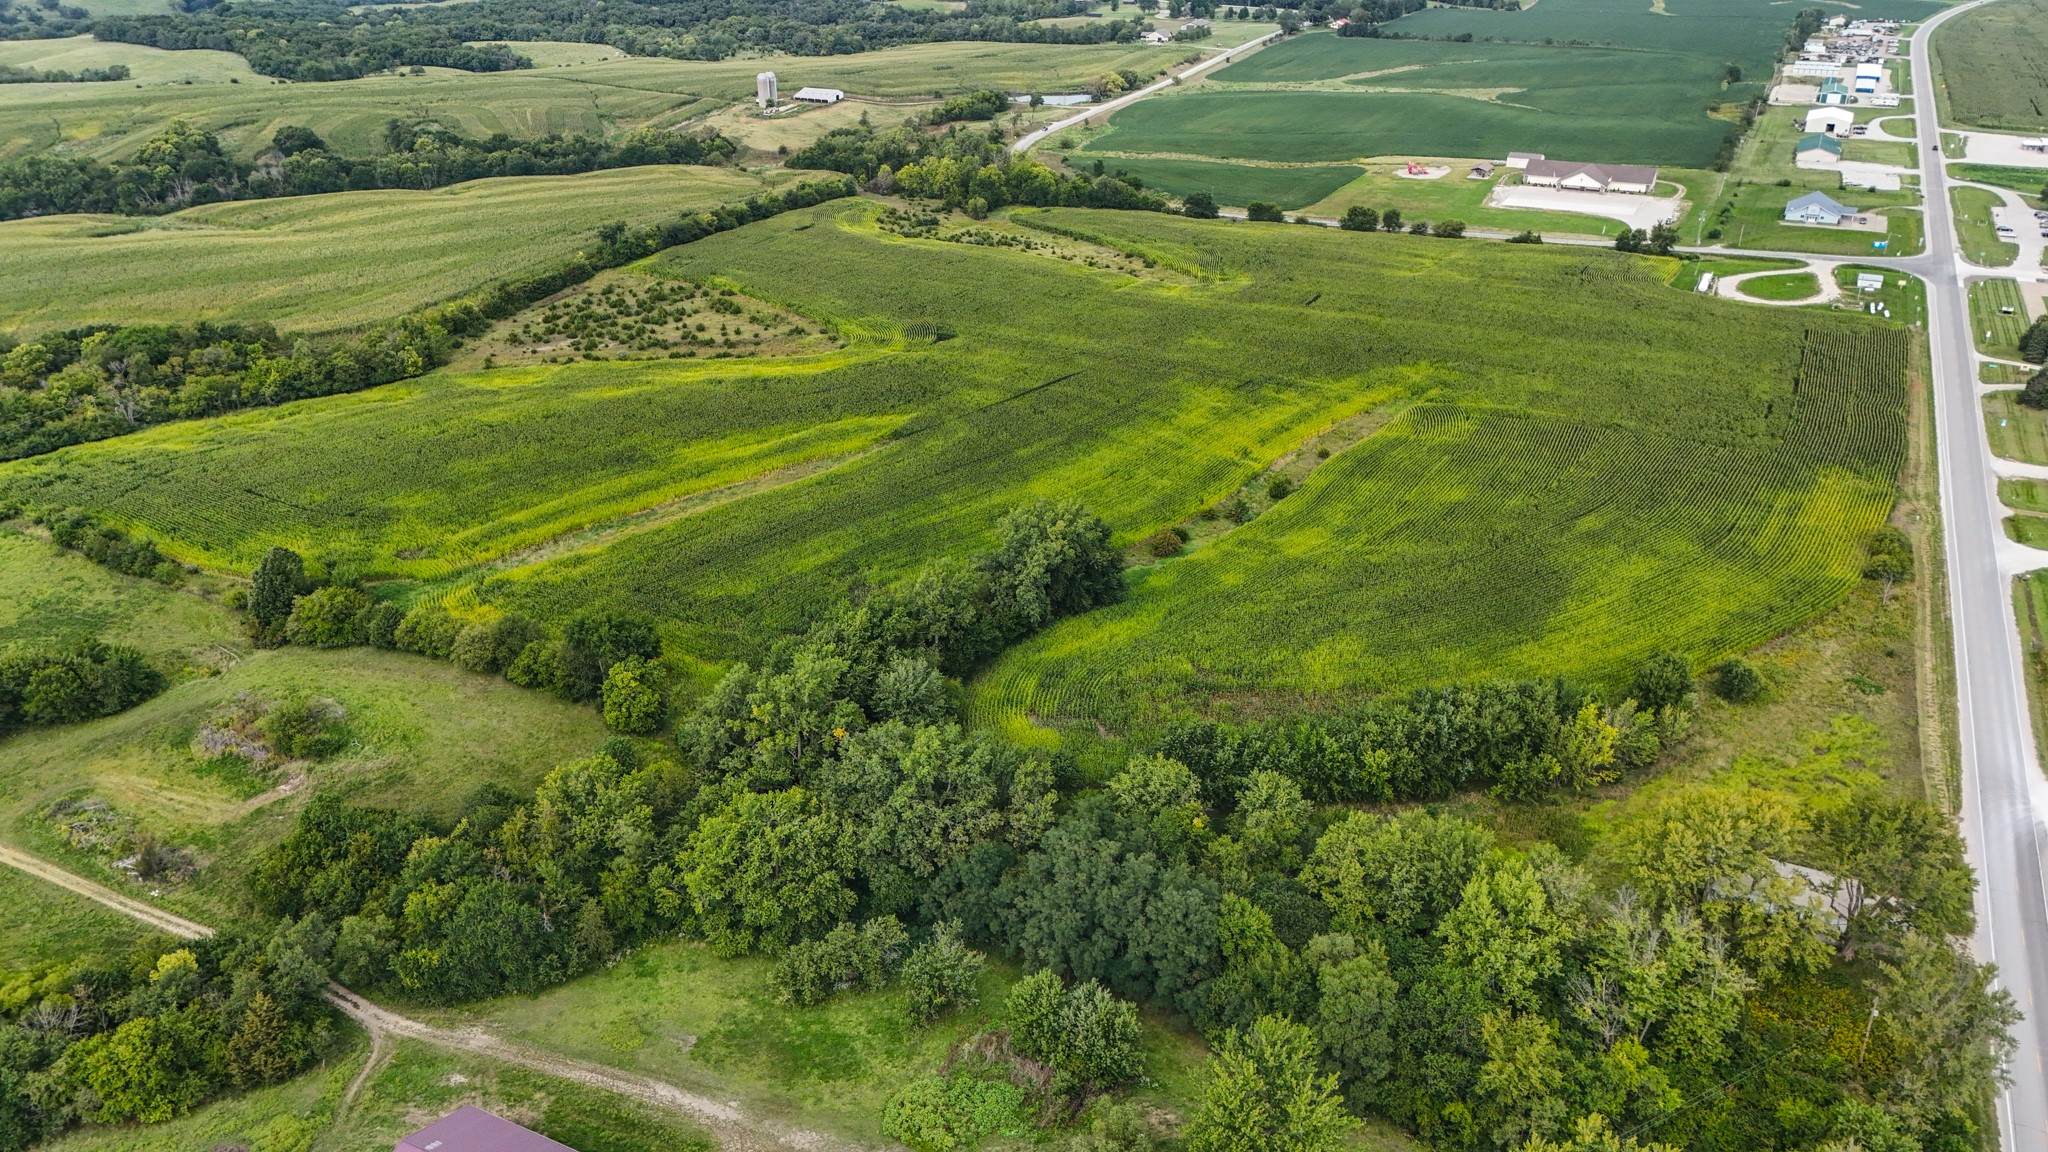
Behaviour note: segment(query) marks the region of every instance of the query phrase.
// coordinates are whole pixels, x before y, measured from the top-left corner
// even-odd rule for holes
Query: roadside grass
[[[1363,173],[1357,166],[1261,166],[1168,158],[1104,156],[1098,158],[1108,172],[1125,172],[1143,181],[1145,186],[1178,197],[1207,192],[1221,204],[1240,207],[1258,201],[1271,202],[1291,212],[1322,201]],[[1084,174],[1092,174],[1093,165],[1085,155],[1063,154],[1070,168]]]
[[[2032,478],[2001,478],[1998,483],[1998,492],[2001,503],[2019,512],[2036,513],[2048,517],[2048,481]]]
[[[0,331],[18,335],[97,322],[125,323],[212,320],[270,321],[285,330],[318,333],[355,328],[507,278],[558,265],[594,241],[595,228],[614,220],[646,224],[692,209],[742,200],[764,186],[746,172],[710,167],[648,166],[561,177],[511,177],[481,180],[432,191],[366,191],[209,205],[153,219],[62,215],[0,223]]]
[[[2048,189],[2048,169],[2012,167],[1967,163],[1957,163],[1947,166],[1950,179],[1997,186],[2019,192],[2032,208],[2048,207],[2048,200],[2043,200],[2043,192]]]
[[[2007,360],[2019,360],[2018,343],[2028,324],[2026,308],[2016,281],[2006,278],[1974,279],[1969,285],[1969,302],[1973,337],[1978,351],[1984,355]]]
[[[1979,378],[1981,383],[1992,385],[2023,385],[2037,369],[2023,367],[2013,364],[1998,362],[1982,362],[1979,366]]]
[[[1798,301],[1817,295],[1821,289],[1817,274],[1810,272],[1799,272],[1780,275],[1762,276],[1739,282],[1735,290],[1742,295],[1773,301]]]
[[[2003,204],[2002,198],[1984,189],[1957,185],[1950,190],[1960,246],[1963,253],[1972,263],[1982,267],[2004,267],[2014,263],[2019,253],[2018,245],[1997,239],[1993,209]]]
[[[1865,305],[1875,303],[1889,312],[1889,319],[1905,324],[1925,326],[1926,318],[1926,285],[1921,279],[1888,267],[1876,265],[1839,265],[1835,270],[1835,278],[1846,299]],[[1857,288],[1857,276],[1864,273],[1874,273],[1884,277],[1884,286],[1874,291],[1863,291]]]
[[[385,124],[394,117],[429,116],[466,135],[481,137],[498,132],[525,139],[552,132],[602,134],[643,126],[673,128],[725,105],[751,99],[761,59],[733,59],[714,62],[634,57],[585,64],[483,74],[431,68],[426,75],[385,74],[330,83],[278,84],[268,79],[133,89],[129,84],[0,85],[0,159],[62,144],[79,153],[109,159],[128,156],[172,118],[222,132],[224,144],[241,156],[254,157],[286,123],[311,127],[341,153],[364,157],[381,151]],[[834,56],[778,56],[771,63],[785,92],[807,85],[839,87],[859,98],[917,99],[987,87],[1019,92],[1083,90],[1101,74],[1125,68],[1151,74],[1188,55],[1188,45],[1068,45],[955,42]]]
[[[140,433],[0,468],[5,488],[95,509],[181,553],[246,567],[273,541],[364,572],[464,558],[434,548],[494,547],[604,495],[631,512],[706,461],[738,460],[770,430],[898,421],[879,447],[830,469],[528,565],[477,571],[482,601],[554,619],[595,603],[631,607],[664,621],[675,650],[708,662],[742,657],[841,599],[855,581],[895,581],[934,560],[984,548],[1001,514],[1033,494],[1076,498],[1108,519],[1124,543],[1196,518],[1325,429],[1371,411],[1385,426],[1305,477],[1301,492],[1215,542],[1136,576],[1128,603],[1055,628],[989,670],[974,705],[1011,720],[1034,713],[1118,726],[1172,707],[1347,699],[1358,692],[1486,674],[1618,676],[1654,647],[1674,646],[1703,659],[1749,647],[1835,604],[1853,582],[1863,538],[1892,502],[1894,345],[1865,318],[1695,299],[1666,287],[1677,262],[1607,252],[1070,210],[1016,213],[1019,223],[1072,232],[1182,272],[1169,284],[1033,252],[893,237],[872,227],[878,206],[850,201],[795,213],[661,255],[650,268],[695,279],[711,276],[874,341],[837,358],[578,365],[433,376],[394,387]],[[1797,376],[1838,382],[1827,403],[1790,403]],[[945,321],[956,338],[935,343],[905,335],[911,321]],[[1482,329],[1444,322],[1445,300],[1495,319]],[[1862,415],[1836,431],[1830,405],[1854,387]]]
[[[2048,464],[2048,413],[2018,405],[2015,390],[1987,393],[1982,399],[1992,451],[1999,456],[2024,463]]]
[[[1694,290],[1700,273],[1712,272],[1719,279],[1753,272],[1801,268],[1802,264],[1797,260],[1747,257],[1708,256],[1676,264],[1671,284],[1689,291]]]
[[[2048,129],[2048,77],[2038,65],[2048,57],[2048,0],[2010,0],[1970,11],[1947,21],[1935,31],[1931,50],[1941,80],[1937,87],[1944,122],[1979,128],[2018,132],[2037,132]]]
[[[1852,138],[1843,142],[1843,161],[1848,162],[1887,165],[1907,169],[1916,169],[1918,165],[1915,145],[1909,142]]]
[[[2008,538],[2025,545],[2037,548],[2048,548],[2048,516],[2015,514],[2005,517],[2004,524]]]
[[[46,92],[53,88],[84,88],[101,95],[101,90],[132,89],[145,85],[237,83],[270,86],[274,81],[255,72],[242,56],[230,52],[198,49],[178,51],[96,40],[88,35],[61,38],[0,41],[0,64],[46,71],[78,71],[122,65],[129,67],[132,79],[85,84],[21,86]],[[8,94],[0,91],[0,106],[7,102]]]
[[[132,944],[150,934],[146,926],[83,897],[0,864],[0,986],[6,985],[11,975],[89,956],[118,957]]]

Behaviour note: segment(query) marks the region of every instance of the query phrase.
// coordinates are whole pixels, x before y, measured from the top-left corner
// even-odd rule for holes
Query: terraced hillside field
[[[876,228],[877,205],[847,202],[791,214],[657,256],[650,271],[724,283],[834,327],[847,346],[831,354],[774,360],[559,365],[454,375],[88,445],[0,469],[5,496],[93,508],[189,557],[244,569],[274,541],[389,579],[387,594],[457,594],[557,618],[596,603],[626,604],[662,617],[673,641],[706,658],[738,657],[778,630],[798,627],[862,580],[903,578],[930,560],[985,548],[1001,512],[1031,495],[1079,497],[1131,541],[1211,509],[1310,438],[1334,452],[1270,512],[1137,575],[1127,604],[1066,623],[1001,660],[979,680],[981,717],[1140,724],[1164,711],[1265,692],[1323,698],[1446,678],[1558,671],[1606,680],[1663,645],[1705,660],[1752,645],[1835,603],[1856,580],[1863,540],[1889,513],[1903,444],[1904,337],[1871,321],[1704,299],[1666,287],[1669,264],[1596,249],[1532,248],[1066,209],[976,227],[979,244],[901,238]],[[1151,262],[1135,274],[1085,264],[1111,248]]]
[[[764,187],[756,177],[730,168],[651,166],[560,177],[505,177],[422,192],[398,190],[351,192],[202,206],[155,219],[68,215],[0,222],[0,333],[21,333],[98,322],[165,322],[197,319],[271,321],[283,330],[321,332],[353,328],[473,290],[483,283],[557,265],[591,243],[599,225],[619,219],[642,225],[692,209],[740,201]]]

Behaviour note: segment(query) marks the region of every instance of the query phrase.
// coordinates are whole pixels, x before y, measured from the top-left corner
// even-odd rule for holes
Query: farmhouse
[[[1842,146],[1840,142],[1826,135],[1815,133],[1802,137],[1795,147],[1795,163],[1802,168],[1831,167],[1840,163],[1842,155]]]
[[[1525,170],[1531,161],[1539,161],[1545,159],[1544,154],[1521,152],[1509,152],[1504,163],[1509,168],[1517,170]]]
[[[1849,96],[1848,89],[1840,79],[1832,77],[1823,81],[1816,99],[1817,103],[1824,105],[1847,104]]]
[[[844,91],[836,89],[815,87],[803,87],[793,94],[792,99],[800,102],[824,104],[836,104],[845,98]]]
[[[442,1119],[398,1141],[392,1152],[576,1152],[576,1150],[515,1123],[473,1106],[463,1106]]]
[[[1813,191],[1792,200],[1785,208],[1783,218],[1787,222],[1836,226],[1845,218],[1855,214],[1856,209],[1841,204],[1819,191]]]
[[[1636,193],[1648,193],[1656,183],[1657,171],[1656,167],[1629,165],[1610,165],[1557,161],[1535,158],[1528,161],[1524,169],[1524,183],[1538,187],[1554,187],[1578,191]]]
[[[1161,31],[1153,30],[1141,33],[1140,40],[1145,43],[1156,44],[1163,44],[1170,43],[1172,39],[1171,35]]]
[[[1808,112],[1804,121],[1804,128],[1807,133],[1846,134],[1855,122],[1855,114],[1845,108],[1831,107],[1815,108]]]

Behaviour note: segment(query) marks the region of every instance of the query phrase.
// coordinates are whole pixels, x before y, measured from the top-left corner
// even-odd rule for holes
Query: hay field
[[[87,35],[55,39],[0,41],[0,63],[26,68],[71,71],[125,65],[131,70],[131,81],[56,85],[10,85],[5,88],[31,88],[44,95],[55,95],[66,89],[105,90],[133,89],[138,85],[225,83],[232,79],[244,84],[270,85],[271,81],[253,71],[242,56],[233,53],[207,50],[172,51],[136,45],[98,41]],[[0,89],[0,103],[26,95]]]
[[[317,333],[354,328],[509,277],[558,264],[589,243],[596,227],[613,219],[645,224],[689,209],[742,200],[763,186],[757,178],[735,169],[652,165],[562,177],[512,177],[478,181],[426,192],[381,190],[208,205],[154,219],[65,215],[0,223],[0,332],[24,333],[94,322],[135,322],[201,319],[273,321],[286,330]]]

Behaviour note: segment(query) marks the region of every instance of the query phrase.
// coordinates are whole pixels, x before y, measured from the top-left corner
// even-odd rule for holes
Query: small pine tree
[[[296,1071],[297,1055],[293,1050],[291,1030],[280,1008],[266,992],[258,991],[252,996],[240,1026],[230,1038],[227,1048],[228,1068],[238,1085],[245,1087],[281,1082]]]
[[[250,615],[262,628],[269,629],[282,624],[290,615],[294,601],[304,589],[306,582],[303,560],[295,551],[281,547],[272,547],[265,554],[253,572],[248,601]]]

